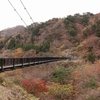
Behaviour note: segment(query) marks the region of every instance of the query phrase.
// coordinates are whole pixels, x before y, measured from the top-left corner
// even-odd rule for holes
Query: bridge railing
[[[0,58],[0,70],[3,71],[4,71],[4,69],[10,68],[15,69],[17,67],[22,67],[31,65],[44,63],[56,61],[61,60],[68,59],[70,58],[64,57],[35,57],[33,58]]]

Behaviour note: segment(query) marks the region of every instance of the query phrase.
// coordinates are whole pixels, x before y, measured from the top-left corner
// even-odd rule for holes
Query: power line
[[[8,0],[8,1],[13,8],[14,10],[18,15],[24,23],[26,25],[27,27],[27,25],[18,12],[14,7],[10,1],[11,0]]]
[[[34,22],[31,16],[23,3],[22,0],[20,0],[21,3],[29,16],[33,23],[34,23]]]

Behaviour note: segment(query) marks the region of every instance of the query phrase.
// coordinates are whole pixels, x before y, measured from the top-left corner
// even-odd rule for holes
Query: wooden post
[[[23,62],[24,64],[24,58],[22,58],[22,67],[24,67]]]
[[[15,67],[15,58],[11,59],[13,60],[13,69],[17,69]]]
[[[4,65],[4,58],[1,58],[1,71],[4,72],[3,63]]]
[[[28,66],[30,66],[30,58],[28,58]]]

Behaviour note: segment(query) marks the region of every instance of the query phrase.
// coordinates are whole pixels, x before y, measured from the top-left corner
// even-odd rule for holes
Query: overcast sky
[[[100,12],[100,0],[21,0],[24,4],[26,8],[30,14],[34,22],[44,22],[50,19],[55,18],[60,18],[67,17],[67,15],[72,15],[76,13],[80,13],[81,14],[86,12],[90,12],[95,14]],[[22,25],[26,26],[25,25],[23,22],[14,10],[8,1],[8,0],[4,0],[0,0],[1,1],[0,4],[0,30],[7,28],[16,26],[17,25]],[[32,22],[24,8],[21,3],[20,0],[9,0],[23,19],[27,25],[30,25]]]

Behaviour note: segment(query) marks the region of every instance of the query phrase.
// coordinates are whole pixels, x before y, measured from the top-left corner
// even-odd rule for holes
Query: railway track
[[[28,66],[40,64],[52,62],[63,60],[71,60],[71,58],[69,57],[36,57],[32,58],[0,58],[0,72],[3,72],[7,70],[8,68],[10,70],[19,68],[28,67]]]

